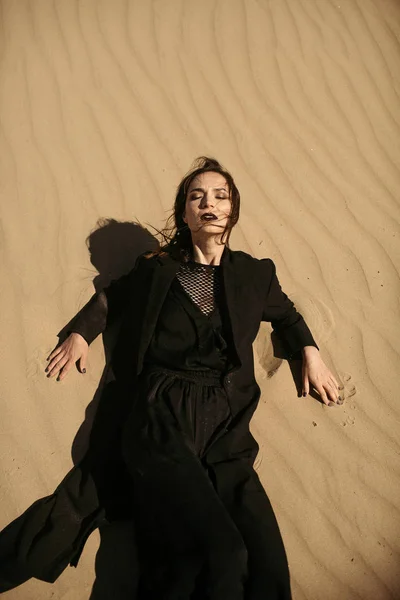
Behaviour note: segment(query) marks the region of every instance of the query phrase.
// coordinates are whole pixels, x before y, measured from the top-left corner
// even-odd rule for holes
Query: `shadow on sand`
[[[134,598],[138,579],[137,556],[130,498],[132,493],[130,479],[125,467],[120,449],[122,428],[130,408],[129,396],[121,394],[110,366],[111,355],[121,325],[122,319],[103,332],[103,339],[106,363],[96,392],[85,413],[85,418],[76,435],[71,448],[74,466],[51,495],[38,500],[0,533],[0,592],[7,591],[34,577],[53,583],[69,564],[76,566],[86,541],[92,531],[99,527],[101,540],[95,563],[96,577],[89,600],[103,600],[114,598],[125,600]],[[146,251],[159,248],[158,240],[139,224],[108,219],[98,221],[96,229],[86,238],[91,260],[98,273],[93,282],[96,292],[132,269],[138,256]],[[59,333],[57,346],[65,340],[77,314]]]

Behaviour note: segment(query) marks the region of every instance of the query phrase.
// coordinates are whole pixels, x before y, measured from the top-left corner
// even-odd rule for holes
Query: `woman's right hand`
[[[86,364],[89,346],[85,339],[78,333],[72,332],[67,339],[51,353],[47,359],[49,362],[45,370],[47,373],[47,377],[53,377],[58,374],[57,381],[61,381],[67,374],[74,364],[79,360],[79,372],[86,373]]]

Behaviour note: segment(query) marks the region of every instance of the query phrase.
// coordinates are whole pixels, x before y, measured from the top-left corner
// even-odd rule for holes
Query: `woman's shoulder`
[[[249,277],[254,282],[258,288],[260,285],[263,290],[265,286],[269,287],[276,273],[276,268],[272,259],[268,257],[261,258],[257,258],[244,251],[237,250],[232,252],[232,258],[231,263],[238,274],[244,280]]]
[[[242,250],[233,250],[228,248],[229,260],[233,266],[246,269],[254,269],[259,272],[261,270],[264,275],[266,271],[274,271],[275,266],[271,258],[257,258]],[[151,268],[166,263],[173,262],[180,259],[178,257],[174,256],[173,253],[166,251],[146,251],[139,255],[137,262],[140,266],[145,268],[147,267]]]
[[[262,268],[273,268],[274,264],[271,258],[268,257],[264,258],[257,258],[246,252],[239,250],[231,250],[231,255],[232,253],[233,260],[246,264],[251,265],[249,264],[255,265]]]
[[[151,250],[146,250],[139,255],[137,259],[139,262],[151,264],[157,261],[158,258],[163,256],[166,254],[163,252]]]
[[[137,259],[137,266],[141,269],[152,269],[155,267],[160,266],[164,264],[172,262],[174,260],[170,253],[166,251],[160,250],[149,250],[140,254]]]
[[[156,256],[154,252],[148,250],[137,255],[133,266],[130,272],[132,274],[140,273],[150,267],[150,268],[154,267],[155,262],[156,260]]]

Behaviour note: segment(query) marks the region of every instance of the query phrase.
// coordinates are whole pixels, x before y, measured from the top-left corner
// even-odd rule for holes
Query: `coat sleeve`
[[[67,335],[76,332],[83,336],[90,346],[93,340],[118,318],[124,312],[129,296],[129,290],[134,274],[137,270],[143,259],[143,254],[138,257],[132,270],[117,279],[112,280],[108,286],[95,293],[69,324],[66,330]]]
[[[303,357],[301,351],[303,347],[310,345],[319,348],[314,339],[312,334],[303,317],[296,309],[294,304],[283,291],[280,285],[276,272],[276,268],[274,262],[270,259],[262,259],[261,262],[266,266],[267,276],[270,282],[265,300],[262,320],[270,322],[273,329],[281,340],[289,359],[299,358]]]

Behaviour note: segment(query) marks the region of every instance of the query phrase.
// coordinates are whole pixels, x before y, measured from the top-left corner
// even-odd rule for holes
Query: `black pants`
[[[153,371],[143,377],[138,401],[128,420],[123,437],[123,456],[133,480],[134,510],[142,575],[139,586],[138,600],[190,600],[196,598],[204,600],[287,600],[291,598],[287,560],[279,529],[270,503],[254,469],[245,459],[223,460],[209,464],[207,451],[229,424],[230,412],[225,392],[218,379],[203,373],[187,373],[183,376],[167,370]]]
[[[69,563],[76,564],[87,537],[95,528],[107,522],[108,491],[112,496],[112,508],[108,512],[114,516],[125,509],[126,499],[133,503],[132,510],[140,570],[133,564],[132,577],[139,578],[135,600],[287,600],[291,598],[287,561],[277,522],[266,494],[251,464],[245,458],[210,460],[209,448],[224,433],[230,418],[229,406],[218,378],[197,374],[182,376],[165,370],[146,374],[141,379],[136,404],[125,425],[123,436],[123,455],[129,474],[129,485],[125,488],[120,484],[124,473],[121,458],[109,459],[121,435],[116,427],[100,457],[96,451],[71,470],[52,495],[38,500],[0,533],[0,592],[16,587],[32,576],[53,583]],[[102,476],[107,460],[111,483],[110,490]],[[113,395],[114,386],[110,386],[110,400]],[[106,403],[115,410],[115,404]]]

